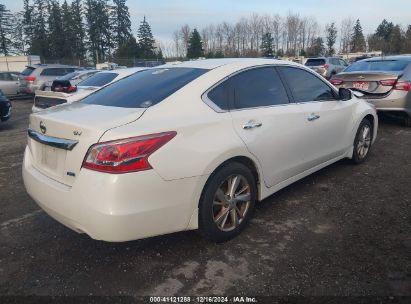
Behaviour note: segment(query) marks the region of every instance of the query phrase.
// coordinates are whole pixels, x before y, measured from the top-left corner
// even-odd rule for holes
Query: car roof
[[[136,67],[134,68],[117,69],[111,70],[99,70],[101,74],[102,73],[115,73],[119,75],[120,76],[125,76],[133,74],[139,71],[145,70],[149,68],[141,67]]]
[[[360,61],[374,61],[391,60],[397,60],[410,61],[411,63],[411,55],[394,55],[390,56],[376,57],[368,58]]]
[[[25,67],[32,68],[58,68],[62,67],[69,68],[75,68],[82,69],[81,67],[72,65],[56,64],[32,64]]]
[[[222,59],[204,59],[188,61],[183,62],[179,63],[167,64],[154,67],[155,68],[173,68],[177,67],[182,68],[193,68],[206,69],[211,70],[223,66],[230,65],[241,64],[245,66],[249,66],[269,64],[274,64],[274,65],[278,64],[299,65],[290,61],[286,61],[274,59],[258,58],[224,58]]]

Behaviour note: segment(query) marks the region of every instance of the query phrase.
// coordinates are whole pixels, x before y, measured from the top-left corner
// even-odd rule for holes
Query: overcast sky
[[[395,23],[399,23],[405,26],[411,23],[411,0],[291,0],[143,0],[128,0],[127,4],[131,15],[133,32],[136,33],[138,26],[145,14],[156,39],[165,40],[171,40],[173,31],[180,28],[180,26],[187,23],[192,27],[201,28],[207,24],[225,21],[230,22],[235,22],[242,16],[247,16],[254,12],[265,14],[275,14],[286,15],[290,10],[303,16],[314,16],[322,26],[333,21],[339,25],[340,21],[346,17],[359,18],[366,34],[373,32],[380,22],[385,18]],[[7,8],[14,12],[22,9],[23,0],[1,0]]]

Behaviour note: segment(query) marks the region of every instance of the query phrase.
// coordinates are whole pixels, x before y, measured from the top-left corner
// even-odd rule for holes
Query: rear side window
[[[232,77],[230,81],[234,91],[234,105],[236,109],[260,107],[284,104],[288,104],[289,102],[287,94],[279,76],[273,67],[265,67],[263,68],[257,68],[245,71]]]
[[[305,65],[308,66],[320,66],[326,64],[325,59],[308,59]]]
[[[279,67],[278,69],[284,77],[287,84],[293,96],[295,102],[325,101],[330,100],[334,100],[336,99],[334,94],[332,88],[310,72],[303,70],[299,68],[287,67]]]
[[[224,110],[228,110],[229,108],[228,97],[228,93],[229,81],[224,81],[224,82],[220,84],[211,90],[210,91],[207,95],[208,98],[221,109]]]
[[[40,75],[43,76],[61,76],[67,74],[67,72],[65,68],[47,68],[43,70]]]
[[[119,74],[115,73],[107,73],[101,72],[103,73],[98,73],[82,81],[77,85],[80,86],[93,86],[100,87],[105,85],[109,83],[116,78]]]
[[[410,63],[409,61],[399,60],[381,60],[377,61],[359,61],[353,64],[346,69],[345,72],[368,71],[403,71]]]
[[[130,108],[145,108],[160,102],[195,79],[209,71],[205,69],[189,68],[153,68],[155,69],[144,70],[131,75],[109,85],[82,100],[83,103],[110,106]],[[94,77],[104,73],[99,73],[84,81],[86,81]]]
[[[22,71],[21,74],[21,75],[26,76],[28,76],[36,69],[32,67],[28,67]]]
[[[12,80],[8,73],[0,73],[0,80],[3,81],[8,81]]]

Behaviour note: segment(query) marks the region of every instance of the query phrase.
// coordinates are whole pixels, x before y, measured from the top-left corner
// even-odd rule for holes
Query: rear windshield
[[[393,60],[383,60],[379,61],[360,61],[352,64],[352,65],[345,69],[345,72],[368,71],[403,71],[407,66],[410,62],[409,61]]]
[[[88,104],[93,104],[129,108],[145,108],[158,103],[166,98],[195,79],[209,71],[205,69],[187,68],[155,68],[138,72],[108,86],[85,98],[82,102]]]
[[[21,74],[21,75],[26,76],[28,76],[36,69],[32,67],[28,67],[22,71]]]
[[[93,86],[100,87],[105,85],[109,83],[116,78],[119,74],[115,73],[106,73],[102,72],[94,75],[84,80],[77,85],[80,86]]]
[[[320,66],[326,64],[325,59],[308,59],[305,65],[308,66]]]
[[[78,72],[73,72],[66,75],[62,76],[61,76],[56,79],[60,80],[70,80],[74,78],[75,77],[81,73]]]

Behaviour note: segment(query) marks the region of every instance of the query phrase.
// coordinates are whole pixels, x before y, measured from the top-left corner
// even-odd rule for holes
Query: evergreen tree
[[[11,22],[12,18],[12,15],[5,5],[1,4],[0,5],[0,53],[1,53],[6,56],[9,55],[12,50],[11,40],[12,32],[12,26]]]
[[[26,48],[31,49],[32,41],[33,41],[34,27],[34,22],[33,18],[34,12],[34,7],[30,4],[29,0],[24,0],[23,5],[23,18],[22,23],[23,27],[24,39],[24,44]]]
[[[46,9],[47,9],[46,4],[46,0],[34,0],[34,7],[32,19],[33,21],[33,30],[32,39],[30,45],[29,53],[41,56],[43,58],[50,58],[49,46],[48,45],[46,21],[47,20]]]
[[[405,34],[405,40],[403,48],[403,52],[409,54],[411,54],[411,25],[409,25]]]
[[[155,45],[155,41],[152,34],[150,26],[146,20],[145,15],[144,18],[139,27],[137,37],[138,37],[139,57],[147,59],[154,58],[156,57],[155,50],[156,49]]]
[[[326,35],[327,54],[330,56],[334,55],[335,51],[334,46],[336,42],[337,38],[337,30],[335,26],[335,24],[334,22],[329,25],[326,26],[326,31],[327,37]]]
[[[187,54],[187,58],[194,59],[194,58],[198,58],[204,56],[204,54],[202,42],[201,37],[197,29],[194,29],[190,36],[188,43]]]
[[[12,35],[11,40],[13,52],[14,53],[18,55],[25,54],[26,52],[25,38],[24,31],[23,16],[23,12],[18,12],[13,14],[12,25],[13,23],[14,27],[12,31]]]
[[[320,37],[316,37],[318,38],[315,38],[311,46],[307,50],[307,56],[319,56],[324,55],[325,51],[324,42],[322,38]]]
[[[73,30],[75,26],[73,19],[73,15],[71,9],[66,0],[64,1],[61,7],[61,17],[62,31],[62,35],[64,38],[62,42],[63,50],[63,57],[68,59],[70,58],[74,58],[75,47],[74,43],[76,39],[75,33]]]
[[[87,0],[85,7],[86,26],[88,37],[88,47],[94,63],[103,62],[110,59],[111,51],[113,47],[113,40],[111,34],[110,23],[109,8],[107,4],[107,0]]]
[[[50,58],[59,59],[63,58],[65,51],[65,41],[70,38],[64,35],[62,24],[62,18],[59,3],[55,0],[53,0],[48,3],[48,10],[49,14],[48,19],[48,41],[50,56]]]
[[[67,19],[69,24],[71,21],[71,26],[66,30],[70,30],[73,36],[73,41],[71,41],[71,45],[73,49],[73,57],[79,59],[79,66],[85,58],[86,54],[85,39],[86,36],[85,29],[83,22],[83,8],[81,2],[83,0],[73,0],[70,7],[71,19]],[[63,23],[65,17],[63,13]]]
[[[129,43],[132,35],[131,30],[131,24],[129,11],[126,5],[126,0],[113,0],[114,6],[114,11],[113,9],[114,17],[114,25],[113,23],[115,34],[115,41],[118,47],[122,46],[124,44]]]
[[[262,37],[262,42],[261,47],[262,55],[265,57],[273,57],[273,49],[272,47],[274,39],[273,38],[271,34],[272,33],[266,32]]]
[[[400,25],[395,25],[397,26],[394,26],[390,34],[389,49],[389,54],[400,54],[403,48],[404,42],[405,44],[405,39],[402,31]]]
[[[366,50],[366,45],[365,40],[359,18],[356,22],[353,29],[353,34],[351,43],[352,47],[352,52],[365,52]]]

